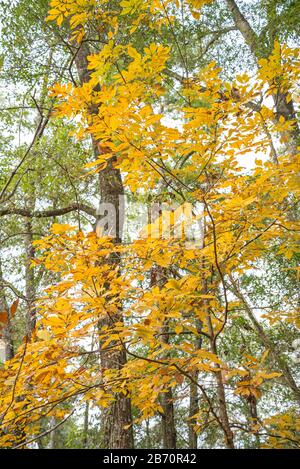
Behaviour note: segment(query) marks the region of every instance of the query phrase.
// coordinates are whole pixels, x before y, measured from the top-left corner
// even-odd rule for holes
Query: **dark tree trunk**
[[[115,396],[115,401],[108,408],[103,410],[104,434],[104,447],[112,449],[119,449],[134,448],[133,436],[131,408],[131,402],[130,398],[119,394]],[[115,158],[113,157],[108,161],[108,165],[99,174],[99,180],[100,202],[104,208],[106,204],[110,204],[115,212],[116,229],[113,235],[116,243],[120,243],[122,238],[123,216],[123,200],[124,190],[122,181],[120,171],[114,167]],[[107,369],[122,368],[126,362],[126,350],[117,348],[110,351],[102,351],[101,356],[101,363],[102,367]],[[89,82],[90,76],[87,57],[92,54],[87,43],[83,43],[76,55],[75,62],[79,78],[81,83]],[[103,153],[107,153],[107,148],[91,135],[94,153],[96,158]],[[120,311],[112,318],[110,317],[103,319],[99,325],[100,328],[105,325],[112,326],[115,321],[122,321],[122,312]],[[91,116],[97,114],[98,110],[97,106],[92,106],[90,109]],[[100,213],[95,228],[100,225],[105,213]],[[109,261],[115,264],[119,262],[119,258],[114,258]]]
[[[173,394],[171,389],[168,389],[167,392],[161,394],[160,398],[160,402],[163,409],[162,420],[162,425],[163,447],[165,449],[176,449],[176,431],[174,418]]]
[[[188,434],[189,448],[192,449],[197,449],[197,434],[194,428],[196,422],[196,418],[192,416],[194,416],[199,410],[198,394],[198,390],[197,385],[193,382],[191,382],[190,385],[189,408]],[[197,371],[193,373],[192,377],[194,381],[197,381],[198,375]]]
[[[175,449],[177,437],[174,415],[173,394],[172,390],[169,388],[163,394],[162,392],[159,398],[160,404],[163,410],[161,417],[162,438],[163,448],[168,449]],[[157,286],[162,289],[165,281],[166,275],[165,269],[159,266],[156,266],[151,269],[150,278],[150,286],[152,287]],[[163,333],[168,331],[168,322],[166,319],[161,329],[161,341],[164,343],[168,343],[169,339],[169,335]],[[149,224],[153,222],[155,217],[161,215],[161,207],[156,214],[150,212],[152,207],[148,206],[148,222]]]
[[[248,398],[249,407],[251,419],[252,420],[251,422],[253,426],[257,425],[259,423],[257,405],[257,400],[254,395],[250,395]],[[255,436],[256,444],[257,448],[261,447],[260,446],[260,439],[257,428],[253,432]]]
[[[161,393],[160,398],[160,403],[163,410],[161,417],[162,430],[163,444],[163,449],[176,449],[176,444],[177,436],[174,416],[173,393],[171,388],[168,388],[166,392]],[[161,341],[168,344],[169,339],[169,335],[163,333]],[[168,329],[168,323],[166,322],[161,331],[164,332]]]
[[[85,405],[84,419],[83,438],[83,448],[87,449],[89,444],[89,401],[87,401]]]
[[[230,426],[228,414],[227,409],[227,405],[224,385],[222,376],[221,369],[215,373],[217,384],[217,392],[219,408],[220,420],[222,424],[222,429],[224,433],[226,447],[230,449],[234,449],[235,448],[234,444],[233,433]],[[209,332],[210,338],[210,344],[212,353],[218,356],[218,352],[216,344],[214,338],[214,333],[210,315],[211,314],[207,313],[207,324]],[[216,368],[220,368],[218,364],[216,364]]]

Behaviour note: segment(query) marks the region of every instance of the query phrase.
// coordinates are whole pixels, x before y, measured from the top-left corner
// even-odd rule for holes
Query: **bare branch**
[[[63,215],[69,213],[73,211],[82,211],[96,218],[96,210],[92,207],[82,203],[74,203],[66,207],[61,208],[37,211],[31,211],[27,209],[14,207],[0,210],[0,216],[13,215],[19,215],[24,217],[33,218],[42,218],[53,217]]]

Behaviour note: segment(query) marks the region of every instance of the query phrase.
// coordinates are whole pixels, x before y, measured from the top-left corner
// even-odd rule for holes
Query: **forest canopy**
[[[0,7],[0,447],[17,449],[94,448],[116,449],[163,448],[300,449],[299,388],[300,339],[299,296],[299,93],[300,63],[299,48],[300,2],[291,0],[1,0]]]

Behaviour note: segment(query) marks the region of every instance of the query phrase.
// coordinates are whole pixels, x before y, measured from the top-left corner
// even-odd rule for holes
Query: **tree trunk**
[[[49,445],[49,449],[56,449],[57,447],[57,433],[58,429],[56,428],[54,428],[50,433]],[[55,426],[57,423],[55,416],[50,418],[50,424],[49,422],[50,427],[55,427]]]
[[[27,313],[26,320],[27,318],[26,332],[28,337],[30,337],[35,327],[36,323],[36,317],[35,298],[36,296],[34,280],[34,271],[31,265],[32,260],[34,257],[35,253],[33,245],[32,224],[31,219],[27,217],[25,224],[26,230],[26,234],[24,239],[25,245],[26,260],[25,261],[25,286],[27,306]],[[31,203],[31,209],[33,208]]]
[[[254,426],[258,424],[259,423],[257,405],[257,400],[255,396],[251,395],[248,398],[248,399],[250,414],[252,421],[252,426]],[[255,436],[256,442],[256,447],[259,448],[260,446],[260,438],[257,430],[255,429],[253,432]]]
[[[130,398],[123,395],[117,394],[113,403],[107,408],[103,408],[102,415],[104,435],[103,441],[105,448],[114,449],[127,449],[134,448],[131,410],[131,402]],[[126,353],[124,349],[119,350],[112,348],[113,349],[108,351],[104,350],[101,354],[101,364],[103,368],[110,369],[118,367],[120,369],[126,364]]]
[[[160,398],[160,403],[163,410],[163,414],[161,416],[162,431],[163,441],[163,449],[176,449],[176,440],[177,436],[176,433],[176,429],[174,417],[173,394],[171,388],[168,388],[166,392],[161,393]],[[166,334],[162,336],[161,341],[164,343],[168,343],[170,337]],[[162,327],[162,332],[166,331],[169,328],[167,323]]]
[[[160,404],[163,410],[161,417],[163,449],[176,449],[176,439],[177,439],[175,422],[174,417],[173,394],[172,390],[169,387],[163,394],[162,392],[159,398]],[[151,269],[150,277],[150,286],[152,287],[157,286],[161,289],[165,281],[164,269],[160,266],[156,266]],[[164,334],[168,329],[168,323],[169,322],[165,321],[161,329],[161,342],[165,343],[169,343],[169,334]],[[148,205],[148,224],[154,221],[152,218],[151,208]],[[160,206],[157,214],[155,215],[161,216],[161,210]]]
[[[131,402],[130,398],[119,394],[115,396],[115,400],[111,406],[103,410],[104,432],[104,444],[106,448],[115,449],[122,449],[133,448],[134,444],[133,439],[131,408]],[[99,172],[100,198],[100,202],[105,209],[110,203],[115,213],[115,220],[116,224],[114,233],[107,233],[114,236],[116,244],[120,242],[122,238],[123,218],[123,200],[124,190],[120,172],[118,169],[114,168],[115,156],[108,161],[107,167]],[[87,42],[81,44],[80,48],[75,57],[75,62],[78,74],[81,84],[88,82],[90,78],[90,73],[88,69],[88,57],[91,53]],[[126,351],[123,349],[114,349],[111,351],[102,351],[101,356],[101,361],[102,367],[107,369],[118,368],[122,368],[126,362]],[[91,134],[94,153],[96,159],[102,153],[106,153],[107,149]],[[112,318],[107,318],[101,321],[100,327],[104,325],[112,326],[114,321],[122,321],[122,313],[121,311]],[[99,213],[96,228],[101,224],[101,220],[105,217],[106,213]],[[90,109],[91,116],[97,114],[98,107],[93,105]],[[111,262],[118,263],[119,259],[115,257]]]
[[[245,17],[240,10],[235,0],[226,0],[227,5],[230,12],[233,18],[236,28],[240,31],[243,36],[246,43],[249,47],[253,55],[257,57],[258,54],[259,42],[258,38],[247,19]]]
[[[5,289],[2,283],[3,281],[3,275],[2,271],[1,258],[0,260],[0,312],[7,313],[7,322],[3,324],[2,331],[0,328],[0,339],[2,334],[2,339],[4,343],[4,361],[12,359],[14,356],[14,348],[12,334],[12,326],[11,319],[10,310],[5,293]]]
[[[188,431],[189,449],[197,449],[197,434],[194,429],[196,422],[196,418],[192,417],[199,411],[198,394],[198,390],[197,385],[193,382],[191,382],[190,385],[189,409],[189,418]],[[198,377],[198,373],[199,372],[195,371],[192,376],[194,381],[197,381]]]
[[[199,412],[199,402],[198,387],[197,385],[199,372],[196,369],[191,375],[193,379],[190,384],[190,390],[189,413],[189,426],[188,430],[189,444],[189,449],[197,449],[198,440],[197,436],[197,432],[195,431],[194,427],[197,422],[197,418],[192,417]],[[196,318],[196,325],[198,333],[199,334],[196,340],[195,347],[199,351],[202,347],[202,334],[201,336],[203,325],[203,321]]]
[[[216,373],[217,389],[217,393],[219,406],[220,420],[222,424],[222,429],[224,433],[225,437],[225,443],[227,448],[231,449],[235,448],[234,444],[233,435],[230,425],[227,410],[227,405],[221,369],[219,369]],[[206,320],[209,333],[210,337],[210,344],[211,352],[218,356],[218,352],[216,344],[214,338],[214,333],[211,319],[209,311],[206,316]],[[216,363],[217,368],[221,367]]]
[[[173,394],[171,390],[172,389],[168,389],[167,392],[161,394],[160,398],[160,402],[163,409],[162,420],[162,425],[163,447],[165,449],[176,449],[176,430],[174,421],[174,417]]]
[[[147,419],[146,422],[146,448],[149,449],[152,447],[151,442],[151,434],[150,430],[149,419]]]
[[[253,29],[248,21],[242,13],[235,0],[226,0],[228,8],[233,18],[235,25],[242,35],[246,43],[249,47],[253,55],[257,61],[262,57],[266,57],[273,51],[275,35],[271,33],[271,42],[266,50],[262,50],[262,46],[258,36]],[[291,131],[282,132],[282,136],[285,141],[286,150],[292,154],[296,154],[299,140],[300,130],[296,118],[295,108],[292,100],[288,101],[287,99],[288,93],[284,93],[279,91],[273,95],[274,104],[276,111],[276,118],[278,119],[282,116],[287,121],[291,120],[295,121]]]
[[[163,449],[176,449],[176,442],[177,436],[174,416],[173,395],[172,389],[168,388],[165,392],[161,393],[159,400],[163,411],[161,418],[162,429],[163,445]],[[161,329],[162,335],[160,340],[164,343],[169,343],[169,335],[163,333],[167,331],[168,327],[167,321]],[[161,277],[156,271],[155,278]],[[161,285],[161,284],[158,279],[158,284]],[[152,285],[156,284],[151,282]],[[159,270],[162,268],[156,268]],[[151,274],[153,275],[153,271]]]
[[[89,401],[87,401],[85,405],[84,419],[83,438],[83,443],[82,445],[84,449],[86,449],[88,448],[89,440]]]
[[[231,429],[228,415],[227,410],[227,405],[224,385],[223,382],[222,371],[220,368],[219,363],[215,365],[218,370],[215,374],[217,385],[218,407],[219,407],[220,423],[221,428],[224,434],[226,447],[229,449],[235,449],[234,442],[233,433]],[[213,326],[209,309],[208,310],[207,300],[203,299],[203,310],[206,311],[205,319],[209,337],[210,348],[212,353],[218,356],[218,352],[215,337]],[[202,292],[205,296],[208,293],[207,280],[203,274],[202,281]],[[203,224],[203,232],[202,247],[204,248],[206,244],[206,232],[207,228],[204,217]],[[204,270],[205,267],[205,260],[203,257],[202,266]],[[199,327],[199,333],[202,328],[202,322]],[[201,341],[200,344],[201,347]]]

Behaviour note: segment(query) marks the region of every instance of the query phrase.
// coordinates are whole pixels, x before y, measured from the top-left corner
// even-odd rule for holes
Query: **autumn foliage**
[[[297,307],[286,297],[286,303],[257,311],[241,286],[241,278],[258,270],[269,255],[282,260],[291,273],[298,272],[295,257],[297,250],[299,171],[299,149],[295,140],[296,121],[279,115],[274,96],[283,95],[287,102],[299,100],[300,50],[277,42],[270,57],[259,59],[258,72],[237,74],[230,82],[214,62],[174,82],[171,72],[175,45],[166,44],[162,39],[164,29],[172,30],[178,4],[177,0],[155,1],[51,0],[47,21],[69,30],[69,40],[78,47],[88,38],[92,28],[98,28],[101,46],[92,48],[88,60],[89,80],[80,84],[62,81],[48,90],[56,103],[52,119],[76,121],[73,139],[83,140],[92,137],[99,147],[94,159],[86,165],[85,172],[97,178],[102,171],[119,170],[126,190],[134,200],[148,204],[157,199],[164,208],[128,241],[119,243],[99,229],[89,232],[67,224],[54,223],[47,236],[33,242],[37,256],[31,268],[44,266],[53,280],[36,302],[37,320],[33,333],[25,336],[14,357],[3,364],[0,374],[1,446],[22,447],[41,433],[41,422],[53,417],[59,422],[87,402],[95,409],[109,409],[118,398],[128,398],[134,411],[132,422],[123,426],[125,431],[165,412],[161,397],[171,390],[174,405],[184,407],[189,386],[194,385],[201,402],[193,415],[179,415],[200,436],[209,428],[220,436],[223,446],[238,447],[238,433],[246,432],[258,447],[299,447],[299,421],[297,415],[300,394],[287,364],[265,332],[261,322],[273,327],[283,324],[297,331],[300,325]],[[272,392],[272,385],[286,387],[292,405],[269,415],[258,410],[261,399]],[[196,21],[206,1],[186,0],[186,6]],[[148,43],[141,49],[134,36],[145,28],[153,32]],[[244,330],[244,345],[235,356],[230,352],[231,343]],[[106,365],[105,357],[119,357],[121,353],[127,358],[121,363]],[[127,30],[121,41],[118,35],[127,20]],[[190,235],[190,225],[196,226],[197,240]],[[251,351],[250,342],[258,343]]]

